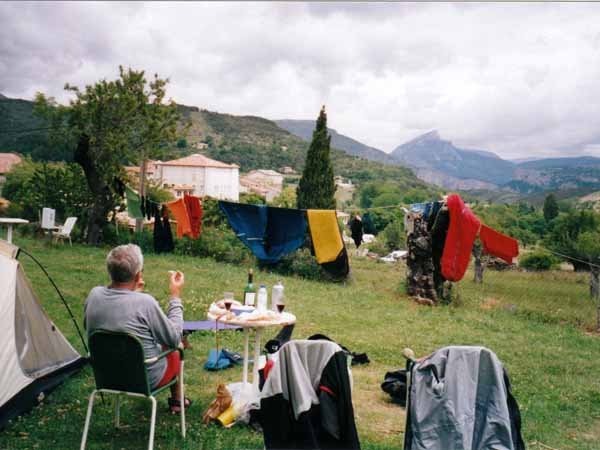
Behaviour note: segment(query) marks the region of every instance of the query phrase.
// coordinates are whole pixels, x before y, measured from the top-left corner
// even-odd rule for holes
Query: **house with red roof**
[[[172,190],[176,196],[182,196],[184,191],[188,192],[193,189],[192,194],[198,196],[208,196],[218,199],[239,201],[239,166],[218,161],[199,154],[193,154],[182,158],[164,162],[155,162],[156,171],[153,176],[163,188]],[[181,188],[183,185],[186,189]]]
[[[14,153],[0,153],[0,183],[4,183],[6,174],[11,170],[13,166],[22,162],[22,158],[18,154]]]

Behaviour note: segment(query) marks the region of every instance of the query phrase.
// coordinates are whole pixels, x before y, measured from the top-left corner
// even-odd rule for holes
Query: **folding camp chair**
[[[148,449],[152,450],[153,446],[156,416],[156,395],[176,383],[176,378],[160,388],[152,390],[149,383],[147,373],[147,365],[155,362],[178,350],[181,356],[180,387],[181,423],[181,431],[184,439],[186,430],[183,385],[183,369],[184,361],[182,349],[169,349],[152,358],[144,359],[144,353],[141,341],[131,334],[101,330],[97,330],[90,335],[89,340],[90,359],[96,383],[96,388],[90,396],[80,449],[85,449],[95,397],[97,393],[116,394],[117,396],[115,407],[115,427],[119,427],[120,413],[120,396],[124,395],[150,399],[152,407]]]

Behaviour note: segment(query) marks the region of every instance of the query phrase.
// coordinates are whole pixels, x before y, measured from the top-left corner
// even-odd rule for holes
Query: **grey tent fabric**
[[[20,264],[17,269],[15,306],[15,341],[20,361],[21,368],[25,374],[33,378],[37,378],[55,370],[80,358],[79,353],[72,347],[53,323],[38,302]]]
[[[412,379],[409,404],[405,450],[519,450],[518,440],[513,435],[508,401],[509,391],[505,382],[503,366],[495,354],[484,347],[451,346],[440,349],[424,360],[416,364],[412,371]]]

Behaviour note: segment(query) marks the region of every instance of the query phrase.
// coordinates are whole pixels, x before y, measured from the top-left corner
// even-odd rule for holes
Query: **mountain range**
[[[280,127],[273,121],[258,116],[239,116],[210,111],[193,106],[178,105],[182,126],[187,125],[185,139],[176,145],[161,147],[155,157],[166,160],[201,152],[211,157],[225,162],[238,164],[242,172],[258,169],[270,169],[277,170],[288,165],[298,173],[303,169],[308,148],[308,142]],[[34,160],[57,161],[72,159],[72,149],[58,148],[49,142],[46,122],[33,114],[33,101],[5,98],[0,98],[0,152],[16,152],[31,156]],[[357,184],[373,181],[390,181],[402,189],[417,189],[434,194],[437,190],[416,177],[413,171],[387,158],[389,163],[384,163],[373,157],[366,159],[332,145],[331,156],[335,174],[350,179]],[[364,144],[354,141],[359,148]],[[341,142],[348,142],[347,138]]]
[[[452,190],[487,191],[504,191],[502,198],[514,199],[520,196],[551,190],[588,192],[600,189],[600,158],[587,156],[555,158],[523,158],[516,160],[506,160],[489,151],[478,149],[467,149],[456,146],[450,141],[442,138],[437,131],[431,131],[398,146],[390,153],[371,147],[330,129],[333,145],[355,156],[388,164],[399,164],[411,168],[420,179],[428,183]],[[277,120],[276,124],[303,139],[310,140],[314,123],[306,120]]]
[[[551,190],[581,192],[600,190],[600,159],[588,156],[578,157],[505,160],[486,150],[460,148],[433,130],[398,146],[390,154],[330,128],[332,140],[332,157],[335,173],[359,183],[370,181],[392,181],[404,188],[418,188],[434,192],[433,185],[452,190],[468,190],[492,197],[512,199]],[[297,171],[302,170],[307,149],[315,124],[313,120],[270,120],[255,116],[238,116],[210,111],[192,106],[178,105],[183,122],[189,124],[185,145],[163,149],[164,158],[183,156],[208,145],[203,152],[216,159],[239,164],[243,172],[258,168],[275,169],[288,165]],[[0,94],[0,152],[17,151],[41,160],[69,160],[70,149],[51,147],[48,142],[43,120],[33,116],[33,103],[27,100],[11,99]]]

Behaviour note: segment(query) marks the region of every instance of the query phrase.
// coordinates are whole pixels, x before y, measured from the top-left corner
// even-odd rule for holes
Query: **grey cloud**
[[[252,114],[275,118],[315,118],[322,103],[327,104],[332,128],[387,151],[420,133],[437,128],[445,138],[473,148],[485,148],[509,157],[534,154],[599,152],[600,104],[600,33],[596,31],[600,16],[598,5],[517,4],[311,3],[5,3],[0,3],[0,91],[9,96],[31,97],[38,89],[66,100],[62,87],[68,81],[80,85],[116,75],[119,63],[171,78],[170,95],[178,102],[236,114]]]

